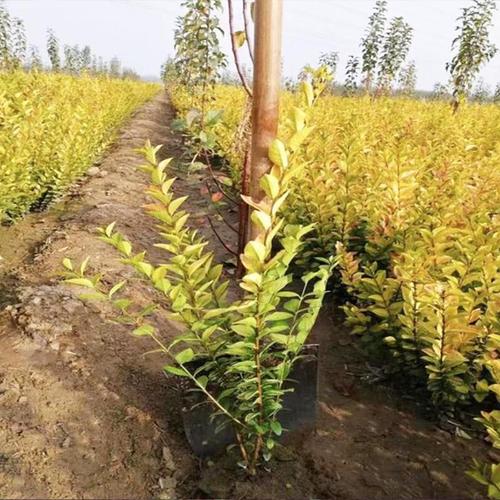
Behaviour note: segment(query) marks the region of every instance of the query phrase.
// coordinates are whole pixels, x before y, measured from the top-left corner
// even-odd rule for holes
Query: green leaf
[[[116,221],[114,221],[107,226],[104,231],[105,235],[109,238],[111,238]]]
[[[174,215],[174,214],[178,209],[188,198],[188,196],[184,196],[175,199],[169,204],[168,209],[170,215]]]
[[[248,273],[243,277],[243,281],[246,283],[254,285],[256,289],[260,288],[260,287],[262,283],[262,274],[254,272],[255,273]]]
[[[236,325],[245,325],[250,326],[255,328],[257,326],[257,322],[255,317],[253,316],[249,316],[244,318],[243,318],[234,323]]]
[[[64,267],[69,270],[71,271],[73,270],[73,266],[72,261],[68,258],[64,258],[62,262]]]
[[[279,181],[274,175],[270,174],[265,174],[261,179],[260,183],[266,194],[272,199],[274,199],[278,197],[280,193],[280,186]]]
[[[132,334],[139,337],[144,336],[149,336],[154,333],[155,329],[152,325],[146,324],[144,324],[133,330]]]
[[[283,334],[276,333],[272,333],[271,332],[270,337],[272,341],[285,346],[292,343],[295,339],[295,336],[291,336]]]
[[[175,366],[167,365],[162,368],[167,372],[178,376],[185,377],[187,377],[188,376],[184,370]]]
[[[254,210],[251,215],[251,219],[253,223],[257,225],[258,227],[264,231],[267,231],[272,225],[272,221],[271,216],[266,213],[259,210]]]
[[[293,109],[293,118],[295,129],[296,132],[300,132],[305,126],[307,115],[301,108],[295,107]]]
[[[266,316],[266,321],[272,321],[287,320],[293,317],[293,314],[289,312],[282,311],[278,311],[270,314],[271,315]]]
[[[251,259],[255,259],[259,262],[264,262],[267,254],[266,248],[260,241],[254,240],[247,243],[245,247],[244,254]]]
[[[299,132],[297,132],[292,136],[288,142],[288,146],[290,150],[294,152],[295,151],[301,146],[305,139],[309,136],[313,129],[312,127],[308,127],[306,128],[305,128]]]
[[[198,384],[205,389],[208,383],[208,377],[206,376],[201,376],[197,378],[197,380]]]
[[[83,275],[84,275],[85,272],[89,261],[90,259],[90,257],[86,257],[83,261],[80,266],[80,274]]]
[[[189,362],[194,358],[194,353],[192,349],[191,348],[187,348],[179,353],[175,356],[175,360],[181,365]]]
[[[89,279],[85,278],[71,278],[66,280],[65,281],[65,282],[71,284],[85,287],[90,288],[95,288],[95,286],[93,282]]]
[[[132,247],[130,243],[126,240],[123,240],[118,243],[117,248],[118,250],[128,257],[129,256],[131,255]]]
[[[285,302],[283,306],[285,310],[290,312],[292,313],[296,313],[300,305],[300,301],[298,298],[294,298]]]
[[[255,331],[253,327],[251,326],[246,325],[242,324],[234,324],[230,327],[234,332],[241,336],[246,337],[253,335],[254,335]]]
[[[230,366],[228,370],[232,372],[254,372],[256,367],[254,362],[249,360],[245,361],[242,361],[234,364]]]
[[[109,297],[110,298],[123,287],[126,283],[126,281],[121,281],[121,282],[113,286],[108,295]]]

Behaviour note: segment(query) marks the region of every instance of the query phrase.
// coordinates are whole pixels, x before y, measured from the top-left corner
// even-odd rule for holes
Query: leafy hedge
[[[36,72],[28,73],[17,71],[0,74],[0,221],[14,219],[37,204],[52,198],[58,194],[86,170],[99,156],[112,139],[117,127],[139,106],[160,90],[159,85],[117,79],[82,77]]]
[[[389,372],[427,390],[438,411],[449,412],[481,405],[483,422],[494,446],[500,448],[500,390],[500,105],[466,105],[455,116],[447,103],[397,99],[343,98],[329,96],[322,99],[310,120],[315,129],[305,145],[303,173],[293,186],[285,216],[290,223],[315,224],[315,229],[308,237],[301,259],[303,266],[315,267],[315,257],[339,254],[341,262],[341,279],[348,296],[344,306],[347,322],[354,334],[360,336],[367,350],[385,361]],[[234,179],[238,178],[242,160],[237,138],[244,107],[243,91],[233,87],[215,88],[212,107],[224,110],[222,122],[217,125],[220,153],[228,158]],[[481,477],[494,489],[499,485],[500,465],[493,464],[491,469],[475,468],[475,478]],[[182,88],[173,89],[174,103],[183,114],[192,105]],[[286,93],[282,99],[283,117],[296,103],[297,96]]]

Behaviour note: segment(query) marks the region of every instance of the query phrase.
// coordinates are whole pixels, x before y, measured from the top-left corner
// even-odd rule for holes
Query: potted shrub
[[[290,133],[286,143],[276,139],[270,147],[269,156],[273,164],[271,171],[262,177],[261,184],[267,198],[259,202],[244,196],[252,210],[252,220],[261,230],[259,236],[247,244],[241,257],[245,273],[239,284],[243,296],[237,301],[227,299],[228,281],[222,280],[222,265],[215,263],[213,253],[207,250],[207,241],[187,224],[189,216],[181,207],[187,197],[176,198],[172,190],[174,182],[166,173],[170,160],[158,161],[156,154],[161,146],[153,147],[148,143],[142,150],[147,162],[141,167],[151,175],[151,185],[146,192],[153,202],[145,207],[147,213],[157,221],[162,242],[155,244],[166,251],[166,260],[156,265],[148,261],[145,252],[135,253],[130,242],[114,228],[114,223],[100,230],[100,238],[120,251],[124,263],[132,266],[161,293],[161,301],[138,311],[124,295],[124,282],[107,289],[99,276],[87,277],[85,263],[77,271],[68,259],[63,262],[67,270],[66,282],[90,288],[94,297],[109,299],[126,321],[134,322],[133,335],[150,337],[168,360],[165,371],[188,380],[210,402],[213,417],[221,416],[221,426],[231,425],[241,456],[240,464],[253,476],[259,463],[270,459],[276,440],[283,430],[278,417],[283,407],[284,395],[292,389],[286,385],[294,366],[298,361],[321,306],[327,283],[336,262],[324,258],[318,269],[302,276],[302,290],[298,293],[287,288],[293,280],[288,267],[301,248],[301,240],[313,228],[286,224],[279,214],[287,199],[289,184],[302,166],[299,153],[301,145],[312,130],[307,124],[307,111],[319,93],[310,83],[303,82],[303,107],[294,109],[288,123]],[[152,322],[148,320],[150,314],[157,309],[167,309],[171,318],[183,325],[185,330],[167,345]],[[275,251],[275,240],[279,240],[279,250]]]

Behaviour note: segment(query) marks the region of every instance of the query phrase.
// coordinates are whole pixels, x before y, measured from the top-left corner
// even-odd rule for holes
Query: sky
[[[46,30],[52,28],[62,44],[90,45],[95,53],[107,59],[117,56],[125,66],[132,68],[144,76],[157,76],[161,65],[168,55],[174,55],[173,38],[176,18],[183,12],[180,0],[5,0],[5,5],[11,14],[24,20],[29,42],[39,47],[45,57]],[[344,69],[349,54],[360,55],[360,42],[375,0],[284,0],[283,41],[283,69],[285,76],[296,76],[305,64],[316,64],[322,52],[337,51],[340,56],[337,79],[343,81]],[[417,68],[417,88],[430,91],[435,83],[448,81],[444,65],[451,59],[450,45],[455,35],[456,19],[471,0],[389,0],[388,17],[402,15],[414,29],[414,37],[408,60],[414,60]],[[500,53],[481,70],[480,76],[492,89],[500,80]],[[490,39],[500,48],[500,11],[496,11]],[[222,44],[224,51],[230,54],[230,43],[227,35]],[[241,59],[248,64],[246,48],[240,48]],[[227,15],[223,12],[221,23],[227,34]],[[243,27],[241,16],[235,16],[237,30]],[[237,12],[242,0],[233,0]]]

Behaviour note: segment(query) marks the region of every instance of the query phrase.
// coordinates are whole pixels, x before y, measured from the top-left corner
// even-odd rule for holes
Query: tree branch
[[[236,45],[235,41],[234,26],[233,11],[232,0],[228,0],[229,24],[230,29],[231,45],[235,64],[239,77],[246,92],[252,98],[252,92],[249,87],[245,77],[240,66],[238,54]]]
[[[244,24],[244,28],[247,44],[249,55],[252,62],[253,64],[254,60],[252,48],[250,41],[248,25],[249,24],[248,19],[248,17],[247,0],[243,0],[243,12]]]

